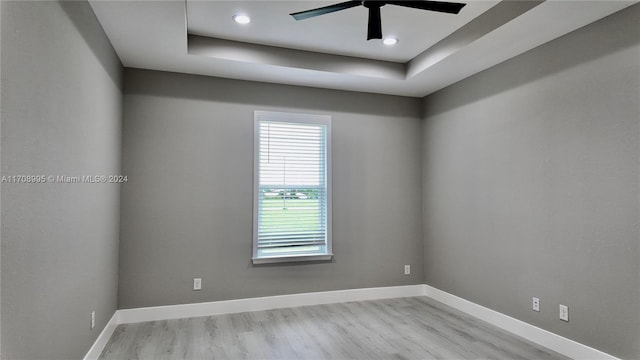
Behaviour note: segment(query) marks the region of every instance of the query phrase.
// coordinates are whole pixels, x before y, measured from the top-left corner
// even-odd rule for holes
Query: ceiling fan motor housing
[[[387,4],[383,1],[373,1],[363,0],[362,3],[363,6],[368,8],[372,8],[375,7],[379,8]]]

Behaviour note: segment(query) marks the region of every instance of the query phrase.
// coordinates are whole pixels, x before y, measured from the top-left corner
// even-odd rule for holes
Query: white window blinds
[[[316,260],[314,256],[331,254],[330,223],[329,148],[330,117],[324,116],[256,111],[255,116],[255,155],[254,248],[254,262],[259,259]]]

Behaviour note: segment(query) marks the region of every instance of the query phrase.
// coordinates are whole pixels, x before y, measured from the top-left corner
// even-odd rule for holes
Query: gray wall
[[[2,257],[1,252],[2,247],[1,244],[2,243],[1,230],[2,227],[0,225],[0,360],[2,357],[2,338],[1,334],[2,332],[1,301],[2,297],[1,272],[1,261]],[[2,69],[2,25],[2,9],[3,7],[0,2],[0,69]],[[2,104],[2,88],[0,84],[0,122],[1,124]],[[1,127],[0,125],[0,170],[1,168]],[[0,198],[0,210],[1,208],[1,195]],[[1,191],[1,182],[0,184],[0,193]]]
[[[91,175],[120,173],[121,118],[120,63],[87,2],[2,2],[2,63],[1,76],[2,98],[1,127],[2,175]],[[108,184],[5,184],[1,188],[2,204],[1,217],[2,359],[75,359],[83,357],[115,310],[117,303],[117,277],[119,186]],[[97,327],[90,331],[90,310],[97,311]]]
[[[130,178],[122,188],[119,300],[119,308],[186,303],[341,289],[413,284],[423,283],[421,211],[421,100],[417,99],[266,84],[130,69],[125,69],[123,135],[123,172]],[[251,266],[252,251],[253,111],[258,109],[327,114],[333,116],[333,243],[335,258],[333,263],[282,264],[267,266]],[[203,291],[192,292],[192,279],[197,276],[203,278]],[[411,264],[414,271],[410,276],[403,275],[403,264]]]
[[[424,201],[425,277],[426,283],[474,302],[623,358],[640,359],[640,193],[639,182],[640,134],[640,6],[636,5],[429,96],[425,99],[424,156]],[[569,305],[570,323],[558,320],[559,303]],[[531,311],[532,296],[541,298],[541,313]]]

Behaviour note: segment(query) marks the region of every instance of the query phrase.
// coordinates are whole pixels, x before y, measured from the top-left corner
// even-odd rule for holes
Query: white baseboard
[[[619,359],[611,355],[527,323],[461,298],[428,285],[424,285],[424,295],[468,314],[474,317],[487,322],[509,332],[522,337],[532,342],[574,359]]]
[[[118,311],[116,311],[111,318],[107,323],[94,343],[85,356],[83,360],[97,360],[111,337],[117,326],[119,324],[118,319]]]
[[[428,285],[415,285],[354,289],[284,295],[209,302],[117,310],[83,360],[97,359],[106,345],[117,325],[121,324],[206,316],[294,307],[346,302],[417,296],[426,296],[498,327],[547,348],[574,359],[598,359],[619,360],[613,356],[553,333],[487,308]]]
[[[152,307],[118,310],[119,323],[129,323],[206,316],[244,312],[266,310],[291,307],[315,305],[355,301],[359,301],[399,297],[422,296],[424,292],[423,285],[408,285],[401,286],[354,289],[285,295],[199,303]]]

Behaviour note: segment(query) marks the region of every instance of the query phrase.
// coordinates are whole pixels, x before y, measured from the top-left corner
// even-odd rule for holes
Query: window
[[[328,260],[332,259],[331,236],[331,178],[330,174],[331,156],[330,135],[331,116],[256,111],[254,115],[255,126],[254,165],[254,221],[253,264],[276,262],[315,260]]]

